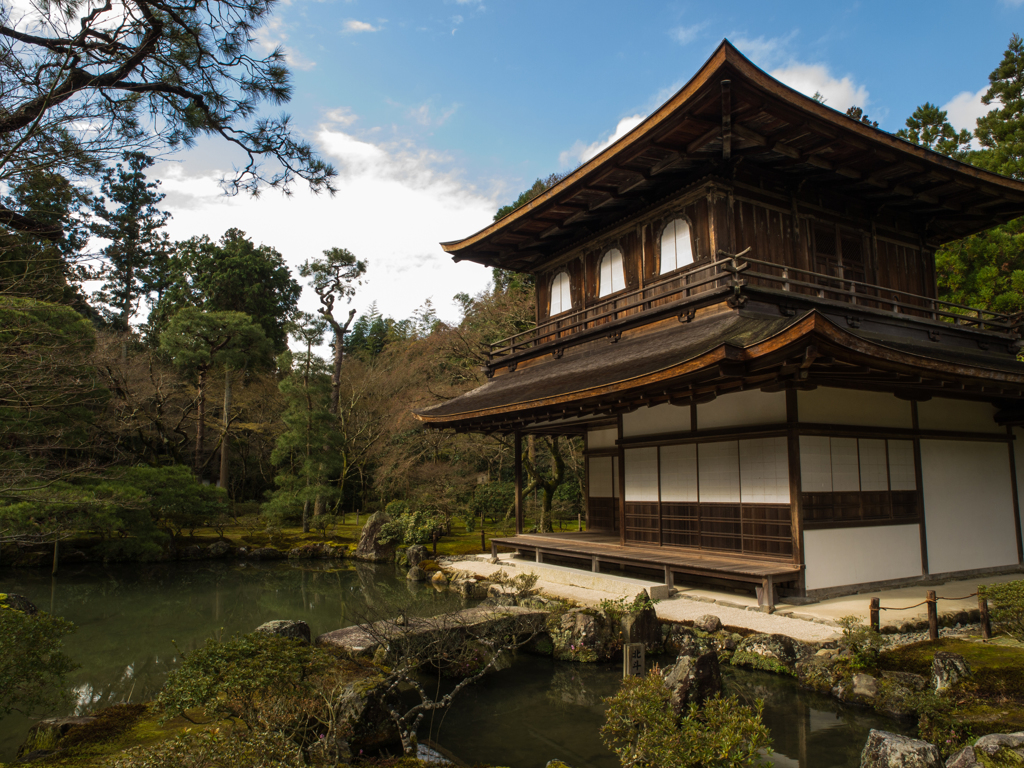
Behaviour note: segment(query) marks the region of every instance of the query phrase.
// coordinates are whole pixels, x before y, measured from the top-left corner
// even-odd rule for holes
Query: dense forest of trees
[[[77,91],[53,106],[27,80],[4,96],[5,115],[27,110],[37,118],[17,125],[0,119],[0,179],[8,190],[0,202],[0,543],[54,541],[84,530],[98,536],[110,558],[152,557],[171,536],[233,516],[261,514],[267,521],[308,526],[323,515],[374,510],[396,500],[443,522],[485,514],[504,518],[511,509],[513,453],[507,438],[423,430],[410,412],[481,384],[479,346],[528,327],[534,316],[532,283],[529,277],[496,270],[491,287],[477,296],[458,295],[461,317],[454,325],[441,322],[429,300],[407,318],[383,317],[374,304],[360,317],[349,305],[375,266],[338,246],[291,272],[284,255],[233,228],[171,243],[158,180],[150,178],[152,140],[133,98],[117,109],[91,101],[76,105]],[[303,146],[266,135],[285,126],[243,127],[256,102],[286,95],[271,55],[260,88],[250,92],[229,69],[210,70],[224,92],[210,100],[210,82],[194,82],[193,103],[213,104],[210,114],[189,112],[186,95],[150,93],[161,127],[158,143],[186,143],[201,132],[244,137],[254,162],[235,182],[289,184],[296,175],[327,188],[334,172]],[[992,75],[985,102],[994,106],[971,133],[952,129],[944,112],[928,101],[915,110],[898,136],[940,153],[1024,180],[1024,45],[1016,34]],[[945,246],[937,256],[940,293],[948,300],[1010,312],[1024,311],[1024,219]],[[547,530],[559,515],[575,518],[581,504],[582,457],[578,441],[527,439],[523,459],[538,526]],[[64,142],[69,156],[52,153],[49,141],[69,131],[70,115],[113,122],[105,144],[92,135]],[[562,178],[556,174],[537,182],[495,216],[507,215]],[[41,71],[54,65],[51,54],[25,43],[21,55]],[[301,277],[320,301],[317,313],[298,312]],[[156,57],[147,75],[157,82],[172,60]],[[98,255],[87,250],[92,237],[106,244]],[[266,174],[257,159],[266,158],[279,169]],[[89,296],[82,287],[90,280],[102,286]],[[193,12],[182,24],[206,23]],[[244,4],[235,13],[259,13]],[[19,165],[18,153],[36,153]]]

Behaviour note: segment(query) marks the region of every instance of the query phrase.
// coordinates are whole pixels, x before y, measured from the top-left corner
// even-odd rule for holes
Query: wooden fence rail
[[[938,640],[938,616],[937,605],[939,600],[958,601],[977,596],[978,602],[982,635],[983,639],[987,640],[991,638],[991,626],[987,599],[977,592],[963,597],[954,598],[938,597],[934,590],[928,590],[924,601],[909,606],[899,607],[881,607],[879,598],[875,597],[871,598],[869,605],[869,622],[871,629],[877,632],[880,630],[880,612],[884,610],[889,611],[901,611],[910,610],[926,604],[930,640]]]

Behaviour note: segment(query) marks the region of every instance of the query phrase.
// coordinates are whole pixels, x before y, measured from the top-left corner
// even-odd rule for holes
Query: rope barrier
[[[887,607],[879,606],[877,610],[902,611],[909,610],[932,602],[927,599],[919,603],[905,607]],[[955,601],[967,599],[971,597],[975,597],[979,594],[976,592],[967,596],[955,598],[939,597],[935,597],[935,602],[942,600],[950,600]]]

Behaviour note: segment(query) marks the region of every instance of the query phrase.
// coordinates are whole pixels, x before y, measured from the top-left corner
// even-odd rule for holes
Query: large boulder
[[[378,536],[383,526],[393,520],[385,511],[381,510],[373,514],[367,521],[362,529],[359,544],[353,556],[359,560],[370,562],[390,562],[395,558],[396,543],[389,543],[385,544],[378,542]]]
[[[423,561],[427,559],[428,554],[425,546],[421,545],[413,545],[408,547],[405,553],[407,565],[410,567],[418,566]]]
[[[888,732],[871,729],[861,756],[860,768],[945,768],[937,747],[927,742]]]
[[[568,611],[564,614],[552,616],[547,628],[552,640],[554,657],[559,660],[568,661],[593,662],[613,659],[621,652],[623,640],[619,623],[608,618],[604,613],[588,609],[577,608]]]
[[[723,624],[718,616],[711,614],[707,614],[698,618],[694,623],[694,627],[704,632],[711,633],[715,633],[723,629]]]
[[[12,593],[0,593],[0,608],[8,608],[16,610],[26,614],[33,615],[39,611],[36,606],[24,596]]]
[[[961,655],[949,652],[937,652],[934,657],[932,666],[931,685],[936,693],[944,693],[961,681],[971,675],[971,669],[965,658]]]
[[[286,558],[286,553],[271,547],[264,547],[254,549],[249,553],[249,557],[256,560],[277,560]]]
[[[698,656],[680,656],[674,665],[663,672],[666,684],[672,693],[670,703],[676,716],[684,714],[690,703],[702,703],[708,698],[721,691],[722,685],[720,666],[716,652],[711,651]]]
[[[738,645],[731,661],[734,666],[746,667],[795,676],[798,663],[812,654],[811,646],[781,634],[756,634],[744,638]]]
[[[417,582],[422,582],[427,580],[427,574],[417,565],[413,565],[408,571],[406,576],[407,580]]]
[[[220,540],[210,545],[206,550],[207,556],[211,558],[223,558],[233,551],[233,547],[230,542],[224,540]]]
[[[373,676],[347,684],[337,698],[338,703],[335,710],[339,722],[346,725],[349,735],[348,739],[351,751],[357,754],[363,751],[374,751],[398,745],[399,741],[398,731],[388,712],[388,705],[392,703],[383,685],[383,677]]]
[[[254,630],[256,633],[273,635],[283,637],[297,639],[309,645],[311,641],[311,632],[307,623],[300,620],[274,620],[265,623]]]

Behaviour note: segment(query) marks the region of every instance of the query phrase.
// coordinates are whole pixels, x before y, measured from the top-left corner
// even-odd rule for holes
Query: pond
[[[409,582],[390,565],[311,563],[180,563],[66,571],[54,579],[42,572],[14,568],[0,572],[0,591],[23,594],[42,609],[67,618],[79,627],[66,641],[67,652],[83,666],[73,675],[78,713],[127,700],[142,701],[153,698],[183,652],[202,645],[209,638],[248,632],[266,621],[283,618],[305,620],[316,634],[405,611],[424,616],[465,606],[458,596]],[[617,768],[618,762],[600,743],[597,732],[603,720],[602,698],[615,693],[621,675],[620,666],[568,664],[524,655],[511,667],[462,692],[451,710],[424,722],[422,736],[432,738],[469,764],[490,762],[515,768],[538,768],[556,756],[575,768]],[[749,700],[765,699],[765,720],[773,733],[776,765],[824,768],[859,766],[859,754],[871,727],[901,730],[896,723],[858,710],[842,710],[831,700],[800,692],[791,681],[762,673],[727,670],[728,689]],[[12,760],[32,721],[11,716],[0,722],[0,761]]]

